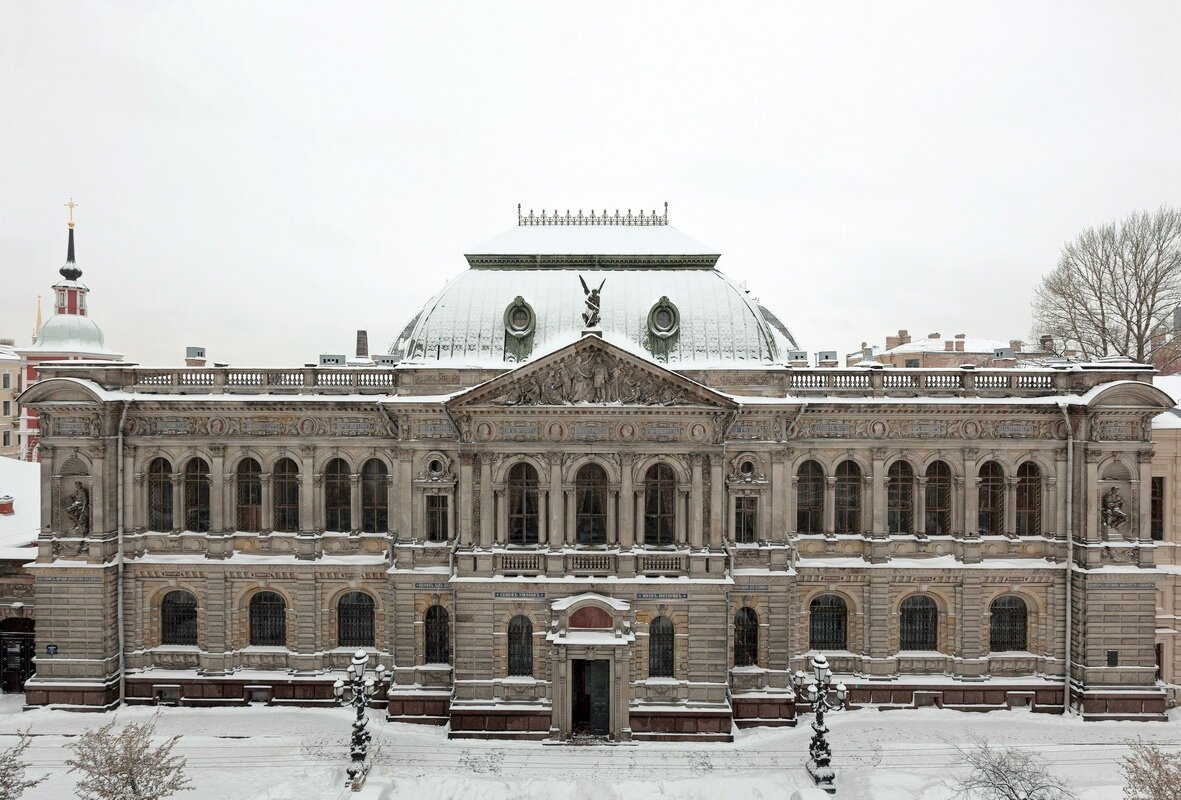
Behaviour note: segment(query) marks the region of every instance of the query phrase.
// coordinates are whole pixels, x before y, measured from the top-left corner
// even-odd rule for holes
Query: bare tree
[[[1167,337],[1172,333],[1171,314],[1181,303],[1181,211],[1165,206],[1154,212],[1136,212],[1122,220],[1086,230],[1064,245],[1057,267],[1045,276],[1035,291],[1033,309],[1035,338],[1051,336],[1059,353],[1072,348],[1085,358],[1095,359],[1108,355],[1125,355],[1143,363],[1152,363],[1155,356],[1166,355],[1170,361],[1181,359],[1181,347],[1167,347]]]
[[[979,734],[971,734],[969,738],[970,745],[966,748],[953,745],[968,768],[967,774],[951,781],[958,797],[974,800],[1073,800],[1074,796],[1067,783],[1051,774],[1044,762],[1028,751],[1005,747],[995,748]]]
[[[1158,746],[1141,742],[1131,743],[1131,753],[1121,761],[1120,767],[1127,784],[1124,789],[1124,797],[1128,800],[1181,800],[1181,753],[1166,753]]]
[[[171,754],[181,736],[173,736],[157,747],[150,746],[158,718],[140,724],[130,723],[116,733],[117,720],[83,734],[76,743],[69,745],[74,754],[66,763],[72,772],[77,771],[83,774],[75,791],[81,800],[162,800],[193,786],[187,776],[185,758]]]
[[[18,734],[19,740],[17,744],[10,748],[0,752],[0,800],[18,800],[26,790],[36,786],[45,780],[47,776],[31,780],[25,779],[25,771],[28,766],[24,759],[24,753],[32,743],[32,736],[26,731]]]

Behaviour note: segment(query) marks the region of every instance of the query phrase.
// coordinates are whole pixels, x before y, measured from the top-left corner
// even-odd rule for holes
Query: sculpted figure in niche
[[[83,534],[88,533],[89,511],[89,492],[80,482],[75,482],[75,490],[65,498],[65,513],[71,524],[72,532]]]
[[[1116,487],[1111,487],[1102,497],[1102,520],[1105,528],[1117,529],[1128,519],[1127,515],[1123,510],[1123,499]]]

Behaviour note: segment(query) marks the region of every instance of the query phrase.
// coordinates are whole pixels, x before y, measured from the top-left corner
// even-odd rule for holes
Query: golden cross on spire
[[[68,228],[74,228],[75,225],[73,217],[73,209],[78,205],[73,201],[71,197],[65,205],[69,210],[69,217]]]

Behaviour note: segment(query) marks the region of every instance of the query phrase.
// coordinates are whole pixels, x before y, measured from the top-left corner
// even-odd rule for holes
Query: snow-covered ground
[[[371,723],[379,749],[376,774],[394,781],[393,797],[420,800],[692,800],[739,798],[788,800],[794,788],[811,786],[802,766],[810,728],[743,730],[733,744],[655,744],[575,747],[493,741],[448,741],[443,729],[386,722],[374,711]],[[1121,797],[1118,763],[1128,741],[1140,737],[1176,751],[1181,745],[1181,723],[1089,723],[1015,710],[976,714],[928,709],[884,712],[868,709],[829,715],[840,797],[943,800],[952,796],[945,780],[957,770],[954,746],[974,730],[994,741],[1037,751],[1088,800]],[[190,800],[344,800],[350,795],[341,789],[350,711],[342,709],[295,709],[250,707],[234,709],[160,709],[160,734],[183,734],[178,751],[187,757],[196,789],[178,796]],[[0,699],[0,747],[10,746],[18,729],[36,734],[29,756],[33,775],[50,774],[49,780],[25,795],[25,800],[66,800],[73,797],[74,780],[64,766],[67,745],[80,731],[106,723],[111,716],[45,710],[21,711],[20,696]],[[145,719],[156,710],[139,706],[118,712],[120,720]]]

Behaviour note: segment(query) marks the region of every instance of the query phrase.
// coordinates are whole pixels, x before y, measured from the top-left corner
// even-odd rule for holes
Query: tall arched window
[[[281,647],[286,645],[286,629],[285,602],[282,596],[272,591],[260,591],[252,597],[249,606],[249,640],[251,646],[272,646]]]
[[[508,660],[509,664],[508,675],[513,676],[533,676],[533,659],[532,624],[528,617],[521,615],[516,615],[510,621],[508,627]]]
[[[913,595],[903,600],[900,610],[900,649],[906,651],[937,651],[937,625],[938,615],[936,603],[932,598],[922,595]]]
[[[927,483],[925,489],[925,532],[929,535],[947,535],[951,533],[952,502],[952,474],[947,464],[942,461],[933,461],[926,470]]]
[[[1027,633],[1027,623],[1028,613],[1026,604],[1023,599],[1014,595],[1005,595],[994,600],[990,607],[990,652],[1023,651],[1028,650]]]
[[[847,650],[847,607],[844,599],[836,595],[829,594],[819,596],[813,599],[810,605],[810,648],[814,650]]]
[[[338,603],[338,647],[373,647],[375,643],[375,603],[372,597],[366,593],[358,591],[350,591],[342,596]]]
[[[426,664],[450,664],[449,627],[449,622],[447,610],[439,605],[434,605],[427,610],[424,621],[425,648]]]
[[[159,457],[152,460],[147,472],[148,504],[148,529],[152,531],[163,532],[173,531],[173,499],[172,468],[167,459]]]
[[[389,531],[388,512],[387,467],[380,459],[371,458],[363,465],[361,477],[362,505],[362,531],[372,533]]]
[[[508,502],[508,540],[509,544],[528,545],[537,543],[539,534],[539,509],[538,476],[533,466],[525,462],[519,462],[510,469],[507,482]]]
[[[197,601],[194,595],[189,592],[181,590],[167,592],[162,601],[161,608],[161,643],[165,645],[198,645],[197,619]]]
[[[1004,531],[1004,474],[1000,465],[994,461],[988,461],[979,469],[978,494],[978,526],[981,534],[1001,535]]]
[[[591,463],[585,465],[578,470],[576,477],[576,543],[586,545],[606,544],[607,539],[607,503],[608,481],[606,472],[600,465]]]
[[[823,468],[815,461],[810,460],[803,463],[798,470],[797,491],[797,532],[808,534],[822,533],[824,529],[824,514],[825,482]]]
[[[238,531],[247,532],[257,532],[261,530],[262,490],[261,467],[254,458],[245,458],[238,464],[236,476],[236,526]]]
[[[671,545],[675,543],[675,534],[676,514],[675,510],[676,478],[672,467],[665,463],[655,463],[647,471],[644,484],[644,499],[645,507],[644,530],[645,544],[659,546]]]
[[[652,620],[649,626],[649,677],[674,677],[674,626],[671,620],[665,616],[660,616]]]
[[[834,500],[835,508],[835,532],[843,534],[857,534],[861,532],[861,516],[862,480],[860,467],[854,461],[846,460],[837,466]]]
[[[757,613],[751,607],[742,607],[736,614],[734,620],[734,667],[756,666],[758,658],[758,646],[759,626]]]
[[[1041,534],[1042,505],[1041,474],[1039,467],[1034,462],[1026,461],[1020,465],[1017,472],[1016,501],[1016,531],[1018,535],[1036,536]]]
[[[887,517],[888,533],[907,534],[914,532],[913,520],[914,490],[914,473],[910,464],[903,460],[893,462],[888,470],[887,493]]]
[[[186,465],[184,475],[184,498],[185,530],[196,532],[208,532],[210,528],[210,483],[209,468],[205,461],[199,458],[193,458]]]
[[[324,475],[326,530],[336,532],[352,531],[351,508],[351,483],[349,465],[342,459],[337,458],[330,461],[325,468]]]
[[[283,458],[276,463],[273,472],[273,530],[284,532],[297,532],[300,528],[300,487],[299,468],[291,458]]]

